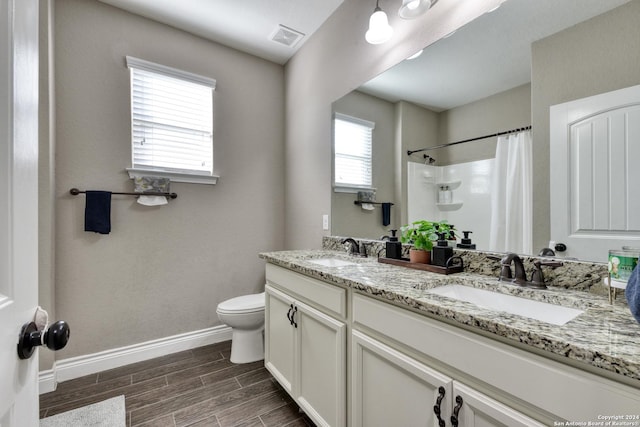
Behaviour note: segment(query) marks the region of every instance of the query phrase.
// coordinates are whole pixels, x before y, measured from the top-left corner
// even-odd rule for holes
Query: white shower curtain
[[[513,252],[521,254],[532,254],[532,142],[530,130],[498,137],[495,164],[493,175],[491,199],[492,204],[490,234],[490,250],[500,252]]]

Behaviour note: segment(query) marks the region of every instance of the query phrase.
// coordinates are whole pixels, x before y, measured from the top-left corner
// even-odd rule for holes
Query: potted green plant
[[[430,264],[431,259],[431,250],[433,246],[433,242],[439,237],[437,235],[439,223],[424,220],[420,220],[401,227],[401,239],[402,243],[410,243],[414,246],[410,250],[410,262]]]

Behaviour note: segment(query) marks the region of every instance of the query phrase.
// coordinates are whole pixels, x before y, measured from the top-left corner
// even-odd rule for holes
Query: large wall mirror
[[[549,109],[554,105],[626,87],[640,84],[640,56],[636,44],[639,38],[640,0],[539,0],[507,0],[496,10],[486,14],[425,49],[419,57],[406,60],[333,103],[333,111],[375,122],[372,164],[376,202],[393,202],[390,225],[383,226],[381,208],[365,209],[355,203],[356,193],[336,191],[332,192],[332,212],[331,231],[333,235],[379,239],[391,230],[416,219],[416,209],[431,209],[428,220],[448,219],[460,231],[470,229],[478,249],[488,249],[491,184],[497,137],[490,137],[448,147],[408,154],[406,152],[531,126],[533,177],[531,185],[533,196],[533,240],[530,254],[537,254],[553,240],[550,231],[551,221],[565,221],[565,218],[551,218],[549,198],[554,188],[550,182]],[[442,196],[443,183],[447,184],[449,201],[458,202],[436,206]],[[432,183],[430,192],[414,192],[421,183]]]

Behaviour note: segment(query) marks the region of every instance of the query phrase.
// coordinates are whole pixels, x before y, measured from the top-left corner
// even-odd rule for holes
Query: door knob
[[[37,346],[44,345],[51,350],[59,350],[65,347],[69,339],[70,333],[70,329],[67,323],[61,320],[54,323],[44,332],[39,330],[34,322],[27,323],[22,327],[17,348],[18,355],[20,359],[27,359],[31,357]]]
[[[554,247],[555,251],[558,252],[563,252],[567,250],[567,246],[563,243],[557,243]]]

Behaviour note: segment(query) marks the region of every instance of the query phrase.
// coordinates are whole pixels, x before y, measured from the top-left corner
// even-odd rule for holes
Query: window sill
[[[206,175],[199,175],[176,172],[158,171],[160,170],[133,168],[126,168],[130,178],[132,179],[143,176],[154,176],[166,178],[169,178],[171,182],[175,182],[199,184],[204,184],[213,185],[217,183],[219,176],[214,175],[210,176]]]
[[[360,191],[376,191],[376,188],[370,187],[345,186],[334,186],[333,191],[336,193],[352,193],[356,194]]]

